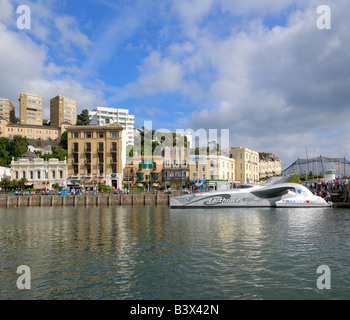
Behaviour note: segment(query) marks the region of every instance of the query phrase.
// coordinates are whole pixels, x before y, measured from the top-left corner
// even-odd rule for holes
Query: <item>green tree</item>
[[[66,130],[61,136],[60,140],[60,144],[62,147],[62,148],[67,150],[68,148],[68,133]]]
[[[11,181],[9,185],[9,188],[13,190],[13,189],[17,189],[19,186],[19,181],[15,179]]]
[[[9,188],[11,181],[9,179],[5,178],[3,178],[0,183],[0,185],[1,189],[6,190]]]
[[[18,187],[24,190],[25,188],[25,184],[29,181],[25,178],[21,178],[18,182]]]
[[[67,159],[68,157],[68,151],[65,149],[56,147],[52,147],[52,153],[50,154],[39,155],[41,159],[42,158],[46,161],[48,161],[50,159],[56,158],[57,159],[60,161],[64,161],[66,157]]]
[[[88,115],[88,111],[87,109],[83,109],[81,114],[77,116],[77,121],[76,125],[84,125],[84,126],[88,125],[88,121],[89,119]]]
[[[9,146],[10,140],[7,138],[3,138],[5,137],[1,138],[0,139],[0,166],[2,166],[6,167],[10,164],[11,160],[10,152],[9,150]]]
[[[11,158],[13,156],[15,159],[16,160],[27,152],[29,144],[30,144],[27,138],[19,136],[14,136],[14,138],[9,142],[9,146],[8,146]]]

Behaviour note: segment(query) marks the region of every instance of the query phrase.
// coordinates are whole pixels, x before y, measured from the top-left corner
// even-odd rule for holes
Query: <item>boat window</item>
[[[241,185],[235,188],[238,189],[246,189],[254,187],[251,185]]]

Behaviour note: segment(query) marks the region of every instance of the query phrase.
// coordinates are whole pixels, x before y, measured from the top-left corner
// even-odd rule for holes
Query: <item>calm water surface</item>
[[[52,208],[0,208],[0,299],[224,299],[350,299],[350,211],[346,209],[277,209],[273,208],[237,209],[174,210],[162,207]],[[31,290],[17,290],[16,282],[20,275],[15,272],[20,265],[28,265],[31,270]],[[328,265],[331,271],[331,290],[318,290],[316,283],[319,276],[316,271],[320,265]]]

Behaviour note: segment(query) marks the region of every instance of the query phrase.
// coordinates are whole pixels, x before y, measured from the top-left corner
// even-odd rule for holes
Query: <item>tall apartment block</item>
[[[134,125],[135,119],[134,115],[129,115],[129,110],[125,109],[120,109],[105,107],[96,107],[98,108],[89,112],[89,123],[92,125],[105,126],[113,123],[117,123],[121,125],[125,131],[126,141],[126,145],[134,145]]]
[[[42,126],[43,124],[43,98],[39,96],[32,94],[21,93],[19,101],[20,105],[20,124],[35,125]]]
[[[77,119],[77,103],[75,100],[59,95],[54,98],[50,100],[50,126],[54,126],[58,127],[64,122],[68,122],[75,126]]]
[[[1,99],[0,97],[0,116],[1,116],[11,123],[15,123],[16,122],[15,111],[15,105],[8,99]]]

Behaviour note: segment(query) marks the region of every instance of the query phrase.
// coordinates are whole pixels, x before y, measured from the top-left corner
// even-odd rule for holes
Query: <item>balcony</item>
[[[85,151],[85,153],[91,153],[91,151],[92,153],[91,148],[86,148]]]
[[[74,154],[79,153],[79,148],[73,147],[72,152]]]
[[[97,153],[104,153],[104,148],[98,148]]]
[[[111,151],[111,153],[117,153],[117,148],[113,148],[112,146]]]

